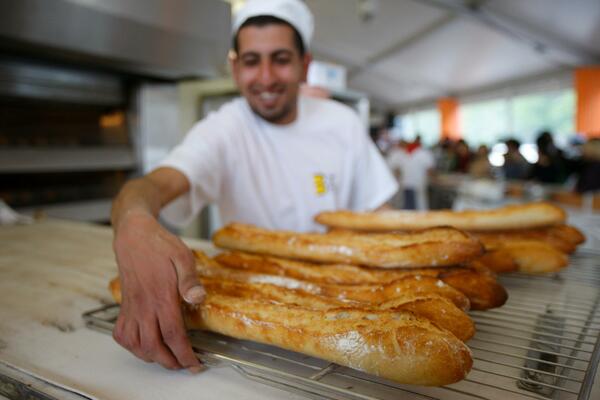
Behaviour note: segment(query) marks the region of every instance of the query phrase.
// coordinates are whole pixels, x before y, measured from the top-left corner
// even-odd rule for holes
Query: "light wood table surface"
[[[107,286],[110,279],[118,274],[112,250],[112,232],[109,227],[61,220],[46,220],[28,225],[0,226],[0,375],[27,377],[48,386],[55,394],[58,387],[64,398],[126,399],[216,399],[244,399],[295,399],[300,397],[246,379],[229,367],[210,369],[198,375],[191,375],[184,371],[168,371],[157,365],[142,362],[117,345],[110,336],[86,328],[81,316],[85,312],[112,302]],[[192,240],[186,241],[190,246],[210,251],[210,243]]]

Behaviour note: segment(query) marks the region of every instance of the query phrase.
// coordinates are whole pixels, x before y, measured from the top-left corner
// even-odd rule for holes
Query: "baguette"
[[[242,282],[205,276],[199,278],[207,293],[293,305],[315,310],[328,310],[338,308],[350,308],[371,310],[409,311],[418,316],[426,318],[437,326],[449,331],[462,341],[467,341],[475,334],[475,328],[473,321],[461,310],[456,307],[450,300],[435,294],[419,295],[406,294],[398,296],[386,302],[379,304],[371,304],[338,299],[314,294],[298,289],[289,289],[271,284]],[[110,287],[114,297],[120,301],[120,286],[117,278],[111,281]]]
[[[481,271],[472,262],[468,267],[462,268],[451,268],[441,274],[439,278],[447,284],[463,293],[470,300],[471,309],[476,310],[485,310],[498,307],[504,305],[508,298],[508,294],[505,288],[495,280],[495,275]]]
[[[412,269],[392,269],[368,268],[343,264],[315,264],[272,257],[260,256],[236,252],[226,252],[215,256],[215,261],[226,267],[261,274],[267,274],[292,278],[317,284],[342,285],[375,285],[390,284],[395,281],[409,277],[415,277],[419,276],[439,279],[467,296],[471,305],[471,309],[482,310],[502,306],[507,299],[507,292],[496,280],[494,276],[482,271],[467,267],[424,268]]]
[[[550,234],[563,240],[571,243],[577,246],[585,242],[586,238],[584,234],[577,228],[571,225],[564,224],[550,228]]]
[[[541,273],[556,272],[568,265],[568,256],[547,243],[542,241],[534,240],[513,240],[506,239],[502,240],[485,240],[486,249],[496,250],[508,255],[517,264],[519,272],[534,274]]]
[[[453,265],[471,260],[482,254],[483,250],[481,244],[475,239],[461,231],[451,228],[439,228],[412,233],[369,235],[356,234],[352,235],[337,234],[298,233],[286,231],[271,231],[248,225],[233,223],[217,231],[213,237],[213,242],[219,247],[287,258],[296,258],[302,260],[329,263],[345,263],[388,268],[398,268]]]
[[[503,251],[502,248],[498,248],[494,250],[489,250],[485,252],[482,256],[470,263],[470,265],[477,264],[481,265],[487,268],[496,273],[502,273],[518,271],[519,267],[516,262],[507,251]]]
[[[313,310],[296,306],[218,295],[208,297],[198,310],[185,312],[187,327],[209,330],[233,337],[264,343],[299,352],[383,377],[401,383],[434,386],[450,384],[464,378],[472,366],[471,354],[466,345],[449,332],[437,327],[425,319],[419,318],[408,312],[384,311],[369,311],[349,309]]]
[[[506,231],[476,232],[471,233],[483,242],[490,241],[513,240],[537,240],[545,242],[554,247],[558,250],[564,253],[571,253],[575,251],[577,246],[583,242],[585,238],[577,228],[566,225],[557,225],[552,227]]]
[[[238,297],[208,292],[202,304],[195,307],[183,305],[185,323],[188,328],[208,330],[240,339],[255,341],[302,353],[373,374],[401,383],[434,386],[439,386],[457,382],[466,376],[473,364],[469,348],[451,333],[409,312],[382,310],[366,310],[355,308],[335,308],[324,310],[316,310],[295,305],[271,302],[267,300]],[[118,284],[111,284],[111,289],[118,289]],[[115,299],[120,299],[120,295],[115,295]]]
[[[432,294],[426,295],[410,295],[393,299],[374,307],[375,309],[399,311],[409,311],[419,317],[423,317],[431,322],[435,325],[450,332],[463,342],[467,341],[473,337],[475,333],[475,324],[468,315],[457,307],[448,299],[438,295]]]
[[[433,295],[438,295],[449,300],[462,310],[467,310],[471,307],[469,300],[463,293],[434,277],[414,275],[405,277],[386,284],[341,285],[335,284],[320,284],[308,282],[282,276],[259,274],[247,271],[233,269],[220,266],[216,267],[200,263],[196,265],[201,276],[213,277],[247,283],[267,283],[291,289],[299,289],[312,294],[333,298],[344,301],[376,305],[410,294],[414,296]]]
[[[315,217],[316,222],[332,228],[338,228],[372,232],[404,231],[431,228],[437,226],[450,226],[469,231],[514,230],[528,228],[535,228],[563,224],[566,219],[566,213],[560,207],[543,202],[511,205],[490,210],[476,210],[456,211],[446,210],[422,212],[399,210],[390,210],[375,212],[358,213],[344,210],[340,211],[322,212]]]

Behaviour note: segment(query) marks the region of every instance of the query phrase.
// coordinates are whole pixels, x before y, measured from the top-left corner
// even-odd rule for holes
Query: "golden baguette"
[[[203,276],[236,281],[246,283],[267,283],[291,289],[300,289],[309,293],[349,302],[357,302],[376,305],[407,295],[417,296],[436,295],[446,298],[456,305],[460,310],[467,310],[471,307],[469,300],[463,293],[434,277],[428,276],[410,276],[385,284],[344,285],[332,284],[319,284],[281,276],[262,274],[229,268],[220,265],[216,266],[199,262],[197,266],[199,273]]]
[[[312,310],[301,307],[225,296],[207,296],[206,300],[197,311],[186,313],[186,322],[189,327],[209,330],[241,339],[251,340],[299,352],[383,377],[400,383],[435,386],[457,382],[466,376],[472,365],[471,352],[466,345],[449,332],[437,327],[425,319],[419,318],[408,312],[349,310]]]
[[[577,246],[585,242],[586,238],[584,234],[577,228],[571,225],[564,225],[560,225],[550,228],[551,234],[564,240],[572,243]]]
[[[461,267],[450,268],[437,277],[447,284],[463,293],[469,299],[472,310],[485,310],[499,307],[505,304],[508,298],[508,294],[505,288],[497,282],[494,274],[482,272],[479,268],[476,268],[475,262],[471,262],[468,267],[461,268]]]
[[[397,268],[453,265],[474,259],[483,252],[481,244],[475,239],[461,231],[451,228],[437,228],[413,233],[369,235],[356,234],[350,235],[307,233],[298,233],[286,231],[272,231],[248,225],[234,223],[226,226],[215,233],[212,240],[218,247],[289,258],[328,263],[349,263],[376,267]]]
[[[272,345],[320,358],[345,366],[380,376],[400,383],[433,386],[441,386],[459,381],[467,375],[473,365],[469,348],[451,333],[409,312],[382,310],[367,310],[348,308],[317,310],[290,304],[276,303],[263,299],[245,298],[207,292],[205,299],[199,306],[192,307],[185,304],[183,308],[185,324],[188,328],[207,330],[233,337]],[[110,284],[115,299],[121,299],[117,284]]]
[[[479,263],[492,271],[496,273],[500,273],[513,272],[519,269],[518,265],[508,252],[502,250],[502,248],[498,248],[498,249],[486,251],[483,255],[470,263],[471,266],[475,263]]]
[[[585,238],[577,228],[566,225],[558,225],[544,228],[503,231],[477,232],[472,232],[473,235],[484,242],[487,240],[535,240],[544,241],[564,253],[571,253],[575,251],[577,246],[583,242]]]
[[[468,315],[457,307],[448,298],[433,294],[428,294],[424,295],[412,295],[395,298],[372,308],[383,310],[406,311],[411,312],[417,316],[427,319],[435,325],[450,332],[463,342],[467,341],[473,337],[475,333],[475,324]]]
[[[474,210],[458,211],[444,210],[424,212],[420,211],[390,210],[375,212],[365,212],[361,213],[342,210],[338,211],[323,212],[314,217],[317,222],[329,227],[373,232],[417,230],[441,226],[450,226],[469,231],[509,230],[550,226],[564,223],[566,219],[566,214],[560,207],[543,202],[511,205],[489,210]]]
[[[437,278],[425,276],[411,276],[396,280],[388,284],[352,285],[341,285],[319,284],[300,281],[295,279],[277,276],[260,274],[224,268],[217,269],[200,269],[201,275],[235,280],[241,282],[266,283],[293,289],[300,289],[310,293],[342,300],[373,304],[383,303],[408,293],[415,295],[425,295],[436,294],[448,299],[462,310],[468,310],[470,306],[469,299],[461,292],[453,288]]]
[[[411,269],[392,269],[368,268],[344,264],[318,264],[236,252],[226,252],[215,256],[215,260],[220,264],[227,267],[255,273],[283,276],[319,284],[341,285],[388,284],[408,277],[425,276],[439,279],[468,296],[472,310],[483,310],[501,306],[507,300],[507,292],[496,280],[494,276],[468,267],[423,268]]]
[[[200,281],[208,294],[215,295],[215,294],[294,305],[316,310],[327,310],[337,308],[351,308],[367,310],[378,310],[409,311],[418,316],[426,318],[437,326],[449,331],[462,341],[468,341],[475,333],[475,326],[469,316],[459,309],[448,299],[435,294],[419,295],[406,294],[397,296],[391,300],[377,305],[333,298],[314,294],[298,289],[289,289],[271,284],[242,282],[202,276]],[[117,277],[110,284],[111,291],[120,303],[120,285]]]
[[[485,249],[496,250],[508,255],[517,264],[519,272],[529,273],[534,274],[539,273],[556,272],[568,265],[568,256],[547,243],[542,241],[534,240],[512,240],[508,239],[500,240],[496,240],[484,239]]]

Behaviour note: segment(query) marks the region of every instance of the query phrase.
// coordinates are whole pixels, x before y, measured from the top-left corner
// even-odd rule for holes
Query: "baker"
[[[184,326],[180,304],[182,298],[193,305],[201,302],[205,293],[197,279],[193,255],[180,239],[163,228],[156,219],[160,212],[171,223],[186,224],[208,203],[217,203],[223,223],[238,221],[266,228],[308,231],[321,229],[312,219],[320,211],[337,209],[372,210],[383,206],[397,190],[397,185],[356,114],[348,107],[330,100],[311,98],[299,95],[300,84],[305,80],[310,59],[309,46],[313,31],[313,16],[301,0],[250,0],[235,16],[233,26],[233,47],[229,59],[233,76],[242,96],[228,103],[196,124],[179,144],[156,169],[141,178],[129,181],[114,200],[111,218],[114,231],[114,246],[123,292],[121,309],[113,334],[115,341],[146,362],[157,362],[169,369],[187,368],[193,373],[203,369],[192,350]]]

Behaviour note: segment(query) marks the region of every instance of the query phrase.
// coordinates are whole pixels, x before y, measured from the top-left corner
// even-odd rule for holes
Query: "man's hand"
[[[203,300],[205,292],[197,279],[194,257],[189,249],[179,238],[165,230],[151,214],[140,211],[134,211],[121,218],[115,230],[114,249],[119,268],[122,287],[122,299],[121,310],[113,334],[114,339],[122,346],[140,358],[148,362],[157,362],[166,368],[172,369],[187,368],[192,372],[198,372],[203,368],[193,352],[184,325],[181,310],[181,298],[192,304],[198,304]]]

